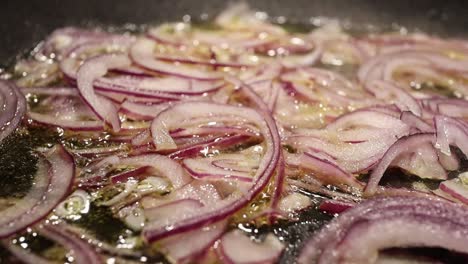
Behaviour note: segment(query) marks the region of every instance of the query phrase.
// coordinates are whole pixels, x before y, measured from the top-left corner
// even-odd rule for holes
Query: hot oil
[[[14,135],[3,141],[0,147],[0,198],[4,206],[8,206],[8,200],[21,198],[30,188],[36,168],[37,157],[33,154],[33,150],[38,147],[49,146],[59,142],[64,143],[69,149],[81,149],[108,146],[110,134],[89,135],[85,136],[79,134],[50,129],[40,126],[31,126],[20,128]],[[285,244],[286,248],[279,262],[284,263],[295,263],[295,259],[305,240],[334,217],[319,211],[315,205],[294,215],[291,220],[279,220],[270,225],[265,219],[259,222],[244,221],[268,205],[271,198],[269,192],[263,192],[247,207],[233,217],[231,228],[238,228],[251,236],[261,240],[267,233],[272,232]],[[138,236],[140,233],[129,230],[121,220],[117,219],[109,209],[92,204],[90,211],[77,221],[70,221],[75,225],[88,231],[98,239],[114,245],[126,240],[126,238]],[[17,237],[36,252],[40,252],[54,259],[63,258],[64,252],[58,248],[54,248],[54,244],[30,232]],[[283,17],[274,19],[288,31],[296,33],[306,33],[320,25],[320,20],[316,20],[311,24],[289,22]],[[320,63],[316,66],[339,72],[348,77],[354,76],[357,70],[357,65],[342,64],[338,65]],[[383,184],[388,184],[394,186],[408,186],[419,180],[404,176],[399,172],[391,172],[399,175],[399,177],[384,177]],[[145,31],[148,25],[138,26],[129,24],[122,27],[105,27],[107,31],[137,33]],[[218,28],[205,19],[192,22],[193,26],[205,30],[214,30]],[[150,260],[166,262],[164,258],[153,251],[151,247],[145,248],[140,244],[136,249],[145,251],[154,257]],[[3,78],[19,78],[25,74],[12,71],[10,67],[10,71],[1,72]],[[317,206],[324,197],[316,194],[302,191],[311,198]],[[31,107],[35,107],[44,97],[28,97],[28,102]],[[228,151],[236,151],[249,147],[259,142],[249,142],[245,145],[240,145]],[[10,256],[4,249],[0,248],[0,260],[7,260]],[[354,30],[357,35],[364,34],[367,30],[349,28],[350,32]],[[434,183],[429,181],[422,181],[429,189],[434,189]],[[79,165],[83,166],[88,165],[89,160],[83,159]],[[184,22],[191,22],[190,16],[185,15]],[[54,84],[63,84],[65,80],[61,79]],[[386,179],[397,178],[396,182],[386,181]],[[271,182],[267,189],[272,189]],[[35,55],[32,51],[31,58]],[[96,25],[92,22],[91,27]]]

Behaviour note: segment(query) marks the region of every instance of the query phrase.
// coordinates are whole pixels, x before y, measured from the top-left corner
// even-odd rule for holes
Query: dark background
[[[82,25],[90,22],[102,24],[122,25],[126,23],[154,23],[171,20],[180,20],[185,13],[195,16],[205,13],[211,16],[217,13],[227,5],[228,1],[204,0],[84,0],[2,0],[0,8],[0,66],[9,64],[19,52],[23,52],[43,38],[55,28],[67,25]],[[379,26],[383,25],[387,27],[394,22],[412,29],[418,29],[433,33],[459,37],[468,35],[468,1],[436,0],[285,0],[281,1],[263,0],[248,1],[251,6],[257,9],[268,12],[271,16],[284,16],[297,21],[307,22],[310,17],[321,16],[342,18],[356,24],[371,24]]]

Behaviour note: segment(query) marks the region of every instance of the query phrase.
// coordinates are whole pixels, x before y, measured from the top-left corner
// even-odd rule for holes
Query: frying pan
[[[155,24],[167,21],[180,20],[184,15],[188,14],[195,18],[202,16],[209,18],[217,15],[229,2],[216,0],[91,0],[2,0],[0,11],[0,67],[8,67],[19,55],[20,57],[55,28],[72,25],[78,26],[109,25],[132,27],[132,25]],[[393,0],[389,1],[369,0],[287,0],[280,1],[262,0],[247,1],[253,9],[265,11],[273,17],[284,16],[291,22],[309,24],[314,17],[323,17],[338,18],[357,29],[366,30],[372,29],[389,30],[404,26],[411,31],[418,30],[443,36],[458,37],[468,37],[468,2],[463,0]],[[292,255],[296,253],[301,241],[330,218],[315,211],[309,211],[302,214],[299,222],[266,228],[265,232],[272,231],[281,236],[293,245],[281,258],[280,263],[294,263]],[[444,252],[436,252],[433,254],[441,254]]]
[[[127,23],[138,24],[180,20],[185,13],[197,17],[203,14],[211,17],[227,6],[228,1],[212,0],[27,0],[3,0],[0,9],[0,65],[6,66],[14,60],[16,55],[26,51],[43,38],[55,28],[67,25],[87,25],[91,24],[110,25],[123,25]],[[426,32],[457,37],[462,37],[468,35],[468,2],[461,0],[393,0],[389,1],[375,0],[249,0],[249,4],[255,9],[265,11],[273,17],[283,16],[290,19],[294,22],[310,23],[310,18],[319,16],[339,18],[353,25],[367,26],[372,25],[382,29],[389,29],[393,26],[403,25],[412,30],[421,30]]]

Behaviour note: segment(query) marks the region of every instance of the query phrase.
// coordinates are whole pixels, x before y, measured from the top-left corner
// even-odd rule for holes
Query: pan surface
[[[161,0],[157,1],[141,0],[101,0],[97,1],[87,0],[74,1],[66,0],[42,0],[20,1],[7,0],[3,4],[0,13],[0,32],[2,40],[0,44],[0,67],[5,67],[15,60],[16,56],[26,52],[55,28],[72,25],[86,26],[97,25],[124,27],[131,29],[136,25],[145,24],[155,24],[167,21],[180,20],[183,16],[188,14],[195,18],[210,18],[227,6],[228,2],[215,0],[194,1],[190,0]],[[354,1],[338,0],[319,1],[315,0],[291,0],[287,1],[253,0],[248,2],[253,9],[265,11],[273,18],[283,16],[295,23],[312,24],[313,18],[324,17],[337,18],[359,29],[373,29],[388,30],[402,26],[407,27],[410,31],[417,30],[444,36],[459,37],[468,37],[468,2],[461,0],[442,1],[408,0],[379,1],[375,0],[358,0]],[[294,223],[272,227],[274,233],[285,238],[293,245],[299,246],[301,241],[322,225],[321,224],[330,218],[315,211],[310,211],[303,214],[300,221]],[[291,255],[295,254],[294,248],[282,257],[281,263],[294,263]]]

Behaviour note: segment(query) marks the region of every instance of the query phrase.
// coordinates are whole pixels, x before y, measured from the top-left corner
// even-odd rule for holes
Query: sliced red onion
[[[439,186],[439,189],[449,195],[466,204],[468,204],[468,188],[465,183],[463,183],[461,179],[457,178],[453,179],[442,182]]]
[[[222,204],[221,198],[216,189],[212,184],[208,183],[194,181],[191,183],[186,185],[167,196],[165,200],[158,199],[151,204],[146,204],[145,215],[147,217],[148,221],[143,230],[143,235],[146,240],[155,241],[147,237],[145,233],[146,230],[164,229],[166,232],[170,232],[178,222],[181,222],[199,215],[201,211],[206,211],[221,202]],[[167,234],[162,237],[171,237],[173,234]],[[193,229],[188,229],[186,232]]]
[[[434,200],[444,201],[448,201],[448,199],[442,199],[438,196],[433,194],[429,191],[422,191],[414,189],[411,189],[403,187],[398,188],[390,187],[379,186],[375,196],[392,197],[400,197],[421,198],[426,198]]]
[[[95,82],[95,85],[98,90],[105,91],[110,91],[143,97],[150,97],[159,98],[167,100],[176,100],[181,98],[176,96],[186,95],[187,96],[201,96],[208,93],[212,93],[218,91],[224,84],[220,81],[203,81],[177,77],[175,76],[170,76],[162,78],[148,77],[122,76],[116,76],[118,77],[106,78],[101,78]]]
[[[373,104],[375,104],[375,99],[370,99],[369,94],[362,90],[358,89],[354,84],[339,74],[329,71],[317,68],[300,68],[293,71],[287,72],[281,76],[281,80],[286,83],[285,88],[290,90],[289,93],[297,97],[310,103],[316,102],[319,100],[338,107],[346,107],[354,105],[369,105],[369,101]]]
[[[22,88],[20,89],[23,94],[49,95],[74,96],[78,96],[79,92],[76,88],[72,87],[36,87],[28,88],[30,87],[26,88]]]
[[[322,201],[319,206],[319,210],[326,212],[330,214],[339,214],[355,206],[356,204],[351,202],[343,201],[332,199],[329,199]]]
[[[58,119],[52,116],[33,112],[30,112],[26,115],[39,124],[50,125],[59,127],[76,131],[100,131],[104,129],[102,121],[82,121],[66,120]]]
[[[104,158],[91,163],[83,168],[81,174],[85,174],[86,176],[78,178],[77,181],[79,187],[85,186],[85,187],[102,185],[104,180],[107,179],[107,175],[112,167],[118,163],[121,159],[116,155],[112,155]]]
[[[280,144],[278,133],[273,119],[265,112],[260,113],[248,108],[242,108],[231,106],[224,106],[219,109],[217,104],[188,102],[188,103],[179,104],[163,112],[153,121],[152,128],[152,134],[155,140],[155,145],[159,148],[171,148],[175,144],[168,131],[175,129],[184,120],[208,115],[213,117],[226,115],[230,116],[243,118],[255,124],[259,128],[260,134],[264,137],[265,151],[256,173],[252,178],[254,183],[240,196],[233,194],[220,201],[215,205],[204,207],[195,215],[174,224],[172,230],[167,230],[163,228],[145,228],[142,233],[148,241],[153,241],[159,238],[188,230],[192,230],[201,226],[223,219],[244,206],[246,204],[261,191],[268,182],[276,168],[279,157]]]
[[[364,109],[357,110],[341,116],[328,125],[327,124],[327,129],[346,132],[345,131],[357,126],[361,126],[366,127],[370,126],[378,128],[395,130],[395,132],[405,133],[408,127],[396,117],[393,116],[385,112],[378,111],[374,108],[375,109],[368,109],[364,108]]]
[[[60,28],[54,31],[45,42],[44,47],[43,45],[42,49],[48,56],[50,52],[51,53],[56,53],[59,55],[63,55],[67,54],[72,50],[77,47],[86,43],[90,42],[94,43],[99,42],[108,42],[112,40],[116,41],[130,39],[129,35],[114,35],[104,31],[100,30],[86,30],[78,28],[72,27],[67,27],[63,28]]]
[[[38,169],[35,176],[34,183],[26,196],[10,207],[2,211],[2,217],[0,221],[0,238],[5,238],[32,225],[46,217],[66,196],[69,192],[72,186],[75,175],[75,171],[73,158],[66,151],[61,145],[57,145],[46,152],[40,154],[39,158]]]
[[[0,141],[1,141],[13,132],[17,128],[23,117],[26,111],[26,101],[22,93],[18,89],[15,84],[4,80],[0,80],[0,106],[1,110],[0,117]]]
[[[81,239],[80,237],[66,229],[66,226],[62,224],[53,224],[49,225],[45,225],[40,229],[38,231],[47,238],[56,242],[62,245],[73,253],[74,260],[77,263],[81,263],[98,264],[102,263],[102,258],[88,242]]]
[[[421,178],[425,178],[439,180],[445,180],[448,176],[444,168],[439,161],[439,156],[437,152],[432,143],[424,143],[420,142],[422,143],[411,152],[406,154],[402,154],[398,157],[392,162],[391,166],[399,167],[405,171],[418,176]]]
[[[170,259],[178,263],[185,263],[193,261],[205,250],[212,245],[220,238],[226,227],[226,222],[223,221],[212,225],[178,235],[170,237],[160,241],[163,253]]]
[[[378,56],[377,56],[367,62],[359,68],[358,77],[363,84],[371,80],[380,79],[389,81],[394,80],[393,74],[399,67],[403,66],[407,67],[412,66],[409,70],[417,75],[422,75],[423,77],[436,78],[442,79],[441,72],[446,72],[461,73],[466,72],[466,68],[468,64],[467,60],[454,59],[444,55],[445,51],[436,52],[430,51],[405,49],[404,47],[400,47],[395,51]],[[455,82],[451,87],[461,94],[467,94],[467,87],[462,83]]]
[[[364,261],[372,261],[378,259],[378,250],[389,247],[406,247],[410,246],[441,247],[453,250],[454,251],[467,253],[466,248],[462,246],[465,242],[466,226],[461,228],[455,224],[444,222],[440,219],[432,219],[425,216],[410,216],[404,217],[394,216],[396,217],[383,219],[369,223],[365,222],[355,224],[336,250],[341,253],[343,259],[350,262],[361,263]],[[379,237],[374,234],[387,234]]]
[[[104,55],[89,59],[79,68],[77,75],[77,83],[80,93],[83,98],[100,118],[111,125],[114,131],[120,131],[120,120],[117,113],[117,109],[111,101],[95,93],[93,84],[96,79],[105,75],[109,69],[128,66],[131,63],[127,56],[121,55]]]
[[[286,169],[286,165],[284,155],[285,154],[281,153],[277,168],[276,173],[274,180],[274,189],[270,205],[271,214],[269,215],[273,215],[273,219],[271,216],[270,220],[271,224],[275,219],[274,218],[275,212],[279,207],[280,200],[283,195],[285,188]]]
[[[115,145],[117,146],[99,147],[94,148],[74,149],[70,149],[69,151],[74,154],[87,157],[94,157],[98,156],[114,154],[119,152],[123,152],[126,148],[125,145]]]
[[[453,153],[449,156],[443,153],[438,149],[436,149],[440,164],[447,170],[450,171],[454,171],[459,169],[461,165],[459,159],[455,153]]]
[[[440,247],[464,253],[468,251],[465,246],[466,241],[467,224],[463,220],[468,214],[464,207],[449,202],[433,200],[425,198],[393,197],[389,198],[377,198],[369,200],[346,211],[327,225],[306,244],[298,259],[298,263],[340,263],[341,261],[359,263],[376,260],[380,249],[399,247]]]
[[[439,113],[448,116],[456,118],[466,118],[468,115],[468,102],[463,100],[464,101],[458,100],[447,100],[447,102],[443,102],[437,103],[437,109]]]
[[[131,142],[133,146],[140,146],[148,144],[152,142],[152,139],[151,134],[149,130],[144,130],[136,135],[132,138]]]
[[[143,166],[141,167],[122,172],[111,176],[110,179],[113,184],[124,182],[131,178],[137,178],[141,175],[148,171],[151,167],[149,166]]]
[[[218,67],[230,67],[237,68],[248,67],[253,66],[253,65],[245,63],[227,62],[219,61],[212,59],[208,60],[198,59],[187,58],[183,56],[157,55],[155,58],[162,61],[167,62],[172,62],[196,65]]]
[[[247,141],[251,140],[253,137],[249,135],[241,134],[239,135],[235,134],[231,136],[213,137],[208,137],[207,140],[203,140],[194,144],[190,144],[181,148],[177,148],[176,151],[172,152],[168,155],[170,158],[177,159],[195,157],[199,156],[213,148],[219,149],[224,148],[228,148]]]
[[[424,144],[428,143],[432,144],[435,140],[435,135],[431,133],[427,133],[423,134],[417,134],[401,138],[397,141],[390,147],[377,165],[373,170],[370,177],[369,181],[365,189],[364,193],[367,195],[371,195],[375,193],[378,184],[387,168],[392,165],[395,160],[403,155],[410,155],[417,152],[420,146]],[[434,162],[434,160],[424,154],[422,154],[426,156],[420,157],[427,162]],[[440,175],[440,178],[447,178],[446,174],[444,175]]]
[[[169,103],[165,103],[153,105],[147,105],[126,101],[122,103],[120,107],[120,111],[124,113],[129,117],[135,120],[151,120],[155,118],[158,114],[166,109],[172,105]]]
[[[185,157],[191,157],[200,155],[200,151],[207,149],[208,151],[211,146],[215,145],[217,137],[215,136],[206,136],[190,138],[183,138],[177,139],[176,137],[174,142],[178,145],[177,149],[170,150],[158,151],[152,146],[153,139],[149,130],[141,132],[143,134],[136,134],[135,139],[134,148],[132,153],[135,155],[146,153],[150,153],[169,154],[168,157],[175,159],[179,159]]]
[[[212,134],[217,135],[231,135],[235,134],[240,135],[247,135],[253,137],[258,137],[258,131],[254,128],[250,127],[246,124],[243,126],[231,126],[219,125],[207,126],[191,127],[184,129],[179,129],[170,133],[173,138],[185,138],[192,137],[195,135],[199,136]]]
[[[287,139],[286,142],[299,149],[305,151],[311,151],[315,152],[319,151],[324,153],[331,157],[339,164],[341,168],[350,173],[355,173],[368,170],[374,166],[379,161],[386,151],[395,141],[395,136],[385,135],[383,137],[372,140],[362,142],[354,143],[330,141],[327,139],[323,139],[311,136],[293,136]]]
[[[333,199],[337,199],[349,201],[359,201],[363,200],[359,197],[351,194],[340,192],[336,190],[330,189],[325,186],[319,181],[308,176],[304,177],[305,182],[288,178],[286,179],[287,183],[291,186],[293,190],[303,189],[313,193],[317,193]]]
[[[122,102],[126,99],[133,102],[146,103],[154,103],[170,101],[177,101],[183,99],[180,95],[171,94],[167,93],[163,93],[156,90],[147,89],[145,90],[137,88],[139,87],[141,81],[140,78],[126,76],[122,77],[116,76],[118,77],[106,78],[100,78],[94,82],[95,88],[101,94],[109,98],[111,98],[115,101]],[[199,95],[196,92],[195,95]]]
[[[365,84],[365,88],[371,92],[378,98],[385,101],[390,103],[394,103],[402,111],[409,111],[417,116],[421,116],[421,107],[415,99],[408,93],[404,90],[397,86],[396,84],[379,80],[374,80]]]
[[[210,80],[223,78],[220,72],[210,72],[197,69],[182,65],[176,65],[172,63],[168,63],[154,58],[153,50],[156,44],[152,41],[147,39],[139,39],[131,48],[130,54],[134,62],[140,66],[153,71],[170,75],[196,79],[203,80]]]
[[[280,75],[283,68],[280,64],[276,63],[271,63],[266,65],[262,65],[258,67],[254,70],[245,71],[240,73],[239,78],[248,84],[251,84],[259,82],[267,81],[271,81],[276,78]]]
[[[295,34],[294,35],[283,38],[278,37],[278,38],[264,45],[258,46],[254,48],[255,52],[266,56],[267,55],[275,56],[276,55],[281,55],[285,56],[290,55],[302,55],[307,56],[306,54],[315,49],[315,45],[312,44],[312,40],[308,39],[301,35]]]
[[[322,181],[327,184],[332,184],[338,186],[342,189],[347,190],[347,186],[354,188],[358,190],[362,190],[363,186],[354,176],[341,169],[337,163],[331,159],[324,158],[319,156],[318,153],[306,152],[301,156],[299,166],[308,170],[311,170],[315,172],[314,175],[315,176]]]
[[[464,118],[467,116],[466,109],[468,106],[468,102],[462,99],[435,98],[429,98],[421,101],[423,106],[434,114],[440,114],[451,117],[458,118]]]
[[[261,243],[257,243],[253,241],[239,230],[234,230],[224,235],[221,239],[220,246],[220,250],[223,258],[226,263],[234,263],[238,264],[245,263],[275,263],[280,256],[284,248],[284,246],[277,237],[269,233]]]
[[[468,125],[465,123],[456,119],[444,116],[438,116],[440,115],[434,117],[434,122],[436,129],[436,134],[437,138],[434,144],[434,146],[440,150],[443,154],[451,156],[450,145],[456,145],[468,158]]]
[[[433,127],[427,123],[422,119],[419,117],[408,111],[403,111],[400,116],[400,120],[415,129],[420,132],[427,133],[431,133],[435,132]]]
[[[201,209],[204,205],[200,201],[193,199],[187,198],[189,199],[182,199],[170,202],[154,207],[145,210],[145,215],[149,222],[146,226],[146,228],[153,228],[156,226],[166,226],[170,228],[174,223],[178,222],[197,214],[197,211]]]
[[[35,106],[41,111],[37,112],[30,110],[27,115],[35,122],[46,125],[57,126],[66,129],[80,131],[96,131],[103,130],[103,126],[102,122],[85,103],[79,96],[78,90],[71,88],[67,89],[76,93],[75,95],[52,95],[43,100],[40,101],[38,106]]]
[[[135,156],[133,157],[121,158],[119,164],[122,165],[129,165],[145,167],[150,167],[157,173],[162,176],[167,177],[171,182],[174,188],[176,189],[180,188],[191,181],[190,176],[187,175],[181,165],[176,162],[165,156],[154,154],[148,154],[146,155]]]
[[[186,23],[165,23],[156,27],[150,28],[147,32],[147,36],[161,43],[168,44],[176,46],[180,46],[185,44],[187,36],[186,32],[190,30],[190,24]]]
[[[302,194],[300,194],[296,192],[295,192],[286,196],[279,201],[278,206],[279,210],[280,210],[285,213],[292,213],[300,211],[305,209],[312,205],[312,200],[308,197]]]
[[[157,27],[149,29],[147,33],[148,37],[153,39],[162,44],[180,47],[191,46],[201,44],[220,47],[227,47],[243,49],[252,48],[266,44],[271,43],[272,38],[257,38],[257,34],[254,32],[233,32],[219,30],[215,32],[203,30],[192,29],[190,24],[182,23],[166,23]],[[204,63],[210,63],[210,61],[204,61]],[[217,63],[217,61],[213,61],[213,63]]]
[[[286,56],[285,58],[280,59],[281,62],[284,66],[292,68],[293,67],[307,66],[315,64],[320,57],[323,51],[321,45],[317,44],[315,44],[315,48],[307,54],[293,55]]]
[[[183,120],[188,120],[199,117],[210,116],[213,121],[223,117],[230,117],[228,116],[243,118],[257,124],[261,123],[262,117],[252,109],[223,105],[221,109],[220,105],[212,103],[194,102],[175,104],[174,106],[159,114],[153,121],[151,128],[151,130],[156,148],[161,150],[176,149],[177,147],[169,132],[167,132],[179,126]]]

